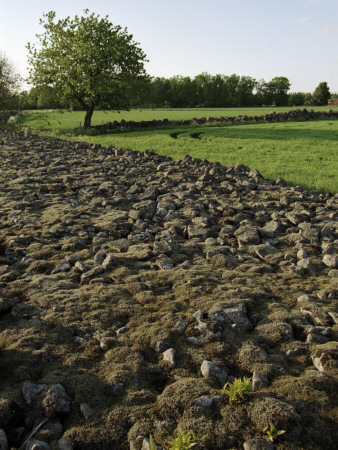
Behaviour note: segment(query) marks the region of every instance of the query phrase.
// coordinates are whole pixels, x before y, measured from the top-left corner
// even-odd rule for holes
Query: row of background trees
[[[279,106],[327,105],[331,95],[326,82],[321,83],[313,93],[295,92],[289,93],[290,83],[286,77],[275,77],[271,81],[257,80],[249,76],[241,76],[234,74],[229,76],[218,74],[213,76],[207,73],[201,73],[193,78],[176,75],[170,78],[158,77],[140,81],[135,89],[135,94],[130,107],[152,107],[157,108],[166,107],[175,108],[212,107],[244,107],[270,105]],[[16,101],[22,109],[56,109],[60,108],[83,109],[77,101],[65,102],[58,93],[57,89],[47,86],[39,88],[34,87],[17,95]]]
[[[185,107],[244,107],[268,105],[283,106],[326,105],[331,96],[329,88],[326,82],[321,82],[313,93],[295,92],[289,93],[290,83],[286,77],[275,77],[271,81],[257,80],[249,76],[241,76],[234,74],[229,76],[220,74],[212,75],[204,72],[194,77],[176,75],[170,78],[159,77],[139,80],[134,89],[135,93],[129,107],[170,107],[174,108]],[[58,89],[50,86],[36,87],[20,92],[20,78],[14,71],[8,60],[4,55],[0,54],[0,109],[69,109],[82,109],[81,104],[75,100],[65,101]]]

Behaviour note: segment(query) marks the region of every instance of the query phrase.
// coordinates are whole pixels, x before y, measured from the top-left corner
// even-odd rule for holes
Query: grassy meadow
[[[178,126],[131,131],[118,131],[105,135],[92,136],[83,134],[77,136],[73,130],[83,122],[84,112],[59,112],[55,111],[45,112],[26,112],[21,118],[21,126],[46,135],[51,135],[71,140],[83,141],[139,150],[154,149],[157,153],[175,158],[182,158],[188,154],[194,157],[220,162],[225,165],[233,165],[240,163],[259,170],[265,178],[275,179],[280,176],[292,184],[324,192],[338,193],[338,120],[323,120],[304,122],[266,123],[214,126]],[[273,110],[277,112],[286,111],[293,108],[228,108],[226,109],[190,109],[134,110],[122,113],[96,111],[93,116],[93,125],[121,119],[137,121],[168,118],[170,120],[189,119],[197,117],[237,116],[241,114],[252,115],[261,115]],[[314,109],[328,110],[328,106]]]
[[[115,111],[95,111],[93,115],[92,122],[93,126],[100,125],[109,122],[125,120],[130,121],[137,121],[160,120],[167,119],[171,121],[180,120],[188,120],[193,118],[212,117],[237,117],[241,115],[253,116],[266,114],[275,111],[276,113],[288,111],[292,109],[298,109],[295,107],[253,107],[251,108],[172,108],[148,109],[135,109],[128,111],[117,112]],[[71,132],[76,128],[83,126],[85,113],[82,111],[39,110],[35,111],[31,110],[24,113],[21,119],[22,126],[41,131],[50,131],[50,130]],[[306,109],[313,109],[317,111],[326,111],[329,109],[338,110],[338,106],[326,107],[309,107]]]

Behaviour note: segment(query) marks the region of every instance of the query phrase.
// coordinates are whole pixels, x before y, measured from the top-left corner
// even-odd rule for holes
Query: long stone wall
[[[146,128],[159,127],[171,125],[187,125],[213,123],[238,124],[252,122],[265,122],[269,123],[273,122],[294,121],[304,121],[326,119],[338,119],[338,111],[328,110],[330,111],[318,111],[303,109],[299,109],[286,112],[277,113],[273,111],[268,114],[258,115],[253,116],[241,115],[237,117],[234,116],[201,118],[195,118],[188,120],[183,120],[171,121],[167,119],[146,121],[128,121],[124,120],[111,122],[105,124],[91,127],[101,132],[108,132],[112,130],[124,128]]]

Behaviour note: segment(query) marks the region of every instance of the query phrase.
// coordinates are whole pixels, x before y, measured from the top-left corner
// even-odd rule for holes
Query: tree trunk
[[[91,126],[91,119],[94,111],[95,105],[92,101],[89,106],[86,113],[84,124],[84,128],[87,129]]]

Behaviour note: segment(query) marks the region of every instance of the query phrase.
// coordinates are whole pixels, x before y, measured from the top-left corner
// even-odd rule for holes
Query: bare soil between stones
[[[241,165],[226,167],[187,156],[182,160],[124,149],[64,141],[23,133],[0,131],[0,441],[13,448],[92,449],[146,449],[150,433],[164,449],[179,427],[203,438],[195,449],[251,449],[270,448],[262,430],[271,422],[285,433],[274,441],[275,449],[336,449],[338,439],[337,216],[337,197],[290,186],[282,180],[265,180],[257,170]],[[232,403],[220,392],[224,382],[252,376],[253,393],[242,402]]]

